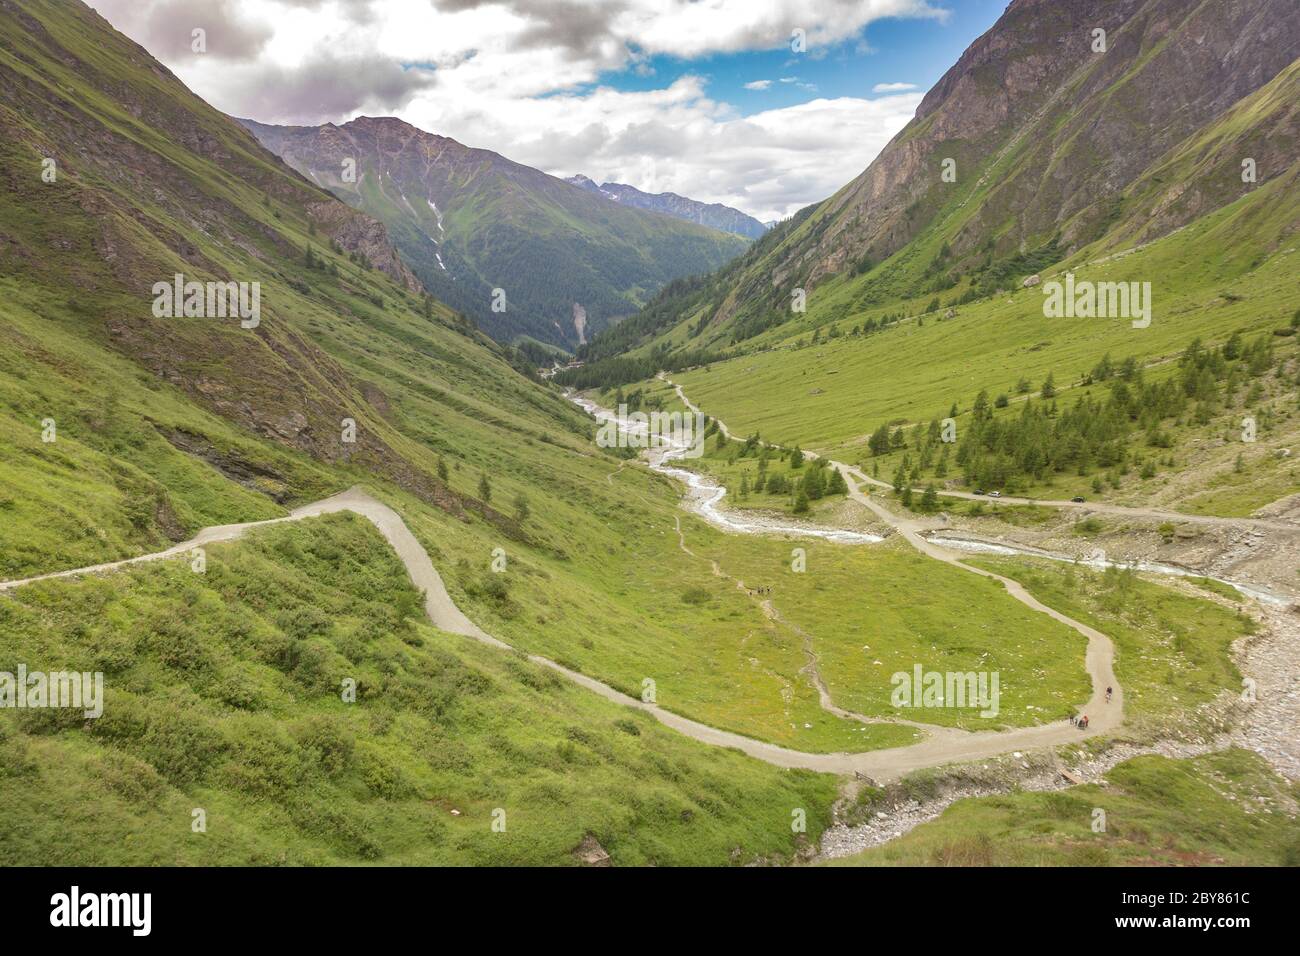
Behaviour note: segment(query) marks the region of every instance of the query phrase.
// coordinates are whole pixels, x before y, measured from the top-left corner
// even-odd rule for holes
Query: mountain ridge
[[[740,238],[653,212],[624,207],[490,150],[466,146],[451,138],[424,131],[397,118],[361,116],[340,125],[285,127],[240,120],[264,145],[318,185],[386,223],[406,261],[434,295],[470,316],[499,342],[525,337],[572,349],[594,333],[636,310],[646,298],[674,279],[722,264],[745,248]],[[344,178],[344,164],[350,162],[355,179]]]
[[[733,207],[718,203],[706,203],[670,192],[648,193],[627,184],[608,182],[598,184],[582,173],[564,179],[571,184],[598,193],[615,202],[647,209],[751,239],[758,239],[770,228],[770,224],[765,224]]]

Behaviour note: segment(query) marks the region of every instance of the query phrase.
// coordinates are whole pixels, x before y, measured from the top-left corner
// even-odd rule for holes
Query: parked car
[[[973,494],[978,495],[983,495],[985,494],[984,490],[980,489],[974,489]]]
[[[998,498],[1001,497],[1001,492],[996,490],[988,493],[990,497]]]
[[[1072,503],[1084,503],[1086,499],[1082,496],[1076,496],[1071,499]]]

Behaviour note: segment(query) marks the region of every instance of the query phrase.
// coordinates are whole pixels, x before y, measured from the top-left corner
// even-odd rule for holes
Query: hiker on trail
[[[1070,714],[1069,721],[1072,726],[1075,726],[1077,722],[1077,718],[1073,715]]]
[[[1112,687],[1108,686],[1106,690],[1106,701],[1109,703],[1111,700],[1113,691]]]
[[[1081,718],[1080,725],[1082,729],[1086,729],[1090,720],[1086,714]]]

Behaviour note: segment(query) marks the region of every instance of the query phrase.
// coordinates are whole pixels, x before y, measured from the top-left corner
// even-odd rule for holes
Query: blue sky
[[[671,56],[652,56],[646,61],[654,72],[625,69],[603,72],[598,83],[628,92],[656,89],[682,74],[698,74],[707,78],[709,96],[731,103],[743,115],[795,105],[819,97],[871,97],[877,83],[911,83],[924,93],[942,76],[974,39],[986,32],[1003,12],[1009,0],[948,0],[937,5],[949,12],[945,19],[892,18],[875,21],[862,30],[858,38],[841,41],[823,56],[813,52],[795,56],[786,46],[776,50],[720,54],[689,60]],[[765,91],[746,90],[743,84],[765,79],[774,81]],[[782,78],[797,79],[798,83],[781,83]]]

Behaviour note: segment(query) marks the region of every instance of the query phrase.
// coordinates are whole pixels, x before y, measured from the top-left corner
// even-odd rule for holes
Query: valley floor
[[[1220,729],[1193,741],[1171,737],[1147,743],[1114,743],[1112,733],[1094,747],[1069,746],[1052,755],[1046,766],[1040,753],[1034,770],[1019,750],[994,759],[995,777],[979,786],[964,778],[962,768],[952,768],[958,783],[946,786],[942,796],[926,800],[903,799],[861,824],[840,822],[825,835],[821,852],[827,859],[847,856],[897,838],[919,824],[939,817],[947,807],[965,798],[1006,791],[1008,779],[1015,780],[1016,789],[1051,791],[1078,785],[1090,780],[1103,781],[1107,772],[1144,753],[1184,759],[1240,747],[1265,756],[1271,766],[1293,781],[1300,777],[1300,743],[1293,729],[1300,725],[1300,678],[1300,628],[1287,598],[1248,586],[1237,586],[1241,592],[1264,598],[1256,607],[1265,624],[1264,636],[1249,640],[1247,649],[1235,648],[1245,674],[1260,675],[1268,686],[1262,690],[1252,676],[1249,704],[1230,716],[1219,706]],[[984,572],[928,537],[942,521],[900,517],[862,492],[858,485],[890,487],[853,467],[831,462],[848,480],[850,498],[873,512],[885,524],[926,555],[981,573],[992,573],[993,566],[1015,575],[1016,561],[985,562]],[[1104,512],[1139,521],[1175,519],[1236,532],[1294,540],[1300,529],[1291,521],[1244,517],[1190,516],[1147,508],[1055,501],[1004,499],[1003,504]],[[1000,577],[1014,596],[1027,598],[1033,608],[1057,614],[1030,597],[1019,583]],[[1294,795],[1284,798],[1280,818],[1295,820],[1297,805]],[[691,412],[702,413],[679,386],[669,381],[682,405]],[[903,853],[893,856],[893,862],[922,862]],[[1110,640],[1094,631],[1104,644],[1108,660],[1113,650]],[[716,422],[723,437],[735,440],[723,421]],[[978,499],[976,495],[948,491],[948,497]],[[1294,582],[1282,580],[1279,587],[1291,591]],[[1099,705],[1095,696],[1088,706],[1095,713]],[[1065,622],[1082,629],[1077,621],[1062,617]],[[1097,670],[1090,666],[1096,688]],[[706,500],[715,507],[718,495]],[[1118,719],[1108,729],[1118,731]],[[1072,766],[1064,767],[1061,754]],[[823,689],[824,704],[830,703]]]
[[[1091,716],[1091,727],[1083,732],[1064,721],[999,731],[974,731],[894,719],[884,721],[925,734],[921,742],[860,753],[806,753],[715,728],[632,696],[539,654],[528,655],[530,660],[615,703],[645,711],[672,729],[703,743],[739,750],[772,765],[868,778],[873,786],[890,783],[916,771],[970,761],[1019,759],[1020,752],[1065,747],[1080,755],[1089,753],[1087,744],[1114,737],[1124,723],[1124,692],[1112,666],[1115,645],[1104,632],[1038,599],[1015,575],[1010,562],[979,562],[935,544],[921,534],[924,523],[899,516],[857,488],[865,477],[851,467],[835,464],[849,480],[850,499],[871,512],[925,558],[995,581],[1015,601],[1077,632],[1087,639],[1086,663],[1093,695],[1082,710]],[[90,572],[108,571],[150,560],[183,557],[204,546],[237,539],[253,528],[305,520],[339,512],[354,512],[376,525],[416,587],[423,593],[426,616],[439,629],[469,637],[508,652],[512,646],[484,632],[455,605],[424,547],[393,509],[357,489],[294,510],[288,517],[206,529],[189,541],[141,558],[1,583],[0,591]],[[821,672],[810,634],[785,620],[770,600],[757,602],[766,616],[793,628],[804,637],[809,663],[805,673],[818,690],[822,707],[841,718],[872,724],[881,720],[837,706]],[[1209,752],[1227,745],[1246,743],[1261,749],[1261,735],[1270,738],[1275,753],[1288,754],[1289,733],[1270,722],[1257,720],[1185,753]],[[823,850],[834,857],[869,844],[880,824],[833,829]],[[1109,768],[1119,759],[1136,753],[1161,752],[1161,745],[1127,750],[1119,748],[1094,756],[1092,768]],[[1276,648],[1290,621],[1284,612],[1276,610],[1270,623],[1268,648]],[[1294,727],[1295,709],[1275,705],[1254,711]],[[911,826],[951,800],[946,796],[936,803],[905,809]],[[1287,689],[1270,687],[1271,701],[1290,699]],[[681,551],[695,557],[678,522]],[[1295,674],[1295,668],[1284,662],[1279,674]],[[736,588],[749,593],[742,579],[733,578]],[[886,815],[887,825],[897,827],[899,818]],[[1106,687],[1114,688],[1114,700],[1105,700]],[[728,576],[714,559],[714,574]],[[1295,640],[1282,640],[1283,645],[1295,647]]]

